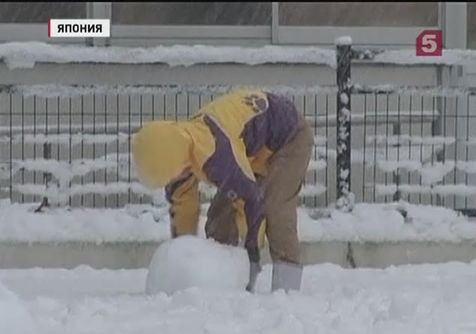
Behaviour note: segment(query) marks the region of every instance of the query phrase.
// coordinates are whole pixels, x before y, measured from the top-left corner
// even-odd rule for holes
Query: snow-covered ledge
[[[335,67],[335,54],[333,50],[313,47],[289,47],[272,45],[260,47],[213,46],[197,45],[191,46],[185,45],[161,46],[142,48],[120,47],[92,47],[72,45],[53,45],[40,42],[14,42],[0,44],[0,57],[10,69],[21,68],[33,68],[36,63],[78,63],[143,64],[163,63],[172,67],[177,66],[189,66],[197,64],[206,64],[235,63],[253,65],[272,63],[319,64],[324,64]]]
[[[0,44],[0,85],[37,85],[52,84],[75,85],[103,85],[107,86],[126,85],[259,85],[271,86],[281,85],[307,87],[335,85],[335,49],[306,46],[286,46],[268,45],[257,47],[182,45],[146,47],[91,47],[75,45],[55,45],[39,42],[12,42]],[[476,52],[464,50],[444,50],[443,57],[416,57],[412,48],[404,50],[384,51],[374,56],[374,60],[362,60],[354,61],[353,78],[357,78],[359,83],[367,85],[393,84],[399,86],[411,85],[422,86],[433,86],[438,85],[435,65],[463,65],[475,63]]]
[[[0,58],[10,69],[23,68],[33,68],[36,63],[53,63],[62,64],[69,63],[134,64],[144,64],[163,63],[172,66],[189,66],[197,64],[206,64],[235,63],[251,65],[256,65],[269,63],[324,64],[335,68],[335,49],[304,46],[284,46],[268,45],[260,47],[219,46],[199,45],[183,45],[144,47],[93,47],[74,45],[54,45],[41,42],[10,42],[0,44]],[[476,56],[476,50],[461,50],[455,49],[443,50],[443,57],[417,57],[413,49],[383,51],[375,56],[374,61],[378,63],[411,65],[416,64],[465,65],[475,64]]]
[[[7,200],[0,200],[0,242],[41,242],[45,243],[78,242],[86,242],[99,244],[109,242],[160,242],[170,237],[168,206],[161,204],[156,207],[149,205],[132,205],[117,209],[76,209],[56,208],[46,209],[40,213],[34,213],[38,203],[22,204],[12,204]],[[415,205],[403,202],[384,204],[358,203],[352,212],[346,213],[331,209],[321,210],[300,208],[298,211],[299,235],[301,242],[333,241],[352,242],[396,242],[405,241],[424,242],[428,241],[441,242],[459,242],[467,240],[476,240],[476,224],[467,217],[453,210],[441,207],[425,205]],[[202,204],[199,235],[204,235],[203,227],[206,218],[205,213],[209,204]]]
[[[391,265],[411,263],[430,263],[450,261],[471,261],[476,259],[476,223],[456,212],[445,208],[410,204],[402,202],[389,204],[358,204],[352,213],[343,213],[335,210],[315,212],[299,209],[299,233],[304,264],[330,262],[345,266],[384,267]],[[0,205],[0,268],[20,268],[40,266],[69,268],[84,264],[99,268],[131,268],[146,267],[159,243],[170,237],[167,207],[133,206],[121,209],[55,209],[37,214],[33,213],[34,205],[11,204],[4,200]],[[204,215],[200,222],[200,235],[203,236]],[[265,252],[265,261],[269,261],[269,255]],[[202,213],[207,211],[205,206]]]

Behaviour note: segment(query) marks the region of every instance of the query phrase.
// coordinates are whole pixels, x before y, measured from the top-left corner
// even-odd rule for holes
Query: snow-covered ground
[[[0,281],[0,332],[5,333],[10,333],[33,334],[34,323],[31,317],[21,301],[13,293],[3,286]]]
[[[189,288],[170,294],[145,295],[147,269],[131,270],[97,270],[82,266],[73,270],[59,269],[0,269],[0,333],[19,334],[34,334],[171,333],[355,333],[476,333],[476,260],[469,264],[453,263],[391,267],[384,269],[344,269],[335,265],[328,264],[305,267],[302,292],[286,294],[282,291],[270,293],[271,267],[266,265],[258,280],[256,295],[234,289],[212,291],[202,288]],[[37,214],[33,213],[34,205],[20,205],[0,200],[0,241],[44,242],[83,241],[100,243],[110,241],[155,241],[169,239],[169,224],[167,207],[133,206],[120,209],[53,209]],[[319,218],[313,210],[299,209],[299,233],[301,241],[332,240],[392,241],[403,240],[461,241],[467,239],[476,240],[476,224],[465,217],[445,208],[416,205],[401,202],[383,205],[359,203],[351,214],[330,210],[328,216]]]
[[[53,209],[40,213],[33,213],[38,204],[11,204],[7,201],[0,201],[0,242],[63,242],[74,241],[99,243],[106,242],[139,241],[161,241],[170,238],[168,207],[132,206],[120,209]],[[442,241],[457,242],[465,240],[476,240],[476,223],[452,210],[440,207],[420,205],[412,205],[404,202],[387,204],[357,204],[352,213],[345,213],[330,209],[328,216],[319,217],[311,210],[300,208],[298,212],[299,236],[301,241],[372,241],[376,242],[387,241]],[[207,205],[203,205],[199,234],[204,235],[203,229]]]
[[[253,295],[243,291],[210,291],[192,288],[177,292],[170,296],[163,294],[148,296],[143,293],[147,270],[94,270],[87,267],[79,267],[73,270],[36,269],[22,270],[0,270],[0,281],[17,296],[32,318],[24,316],[24,322],[32,321],[37,334],[147,333],[208,333],[281,333],[285,334],[316,333],[353,333],[357,334],[380,333],[392,334],[411,333],[476,333],[476,261],[470,264],[454,263],[428,265],[393,267],[384,270],[366,269],[347,270],[331,264],[305,267],[302,292],[286,294],[281,291],[269,293],[271,267],[266,265],[258,280],[258,292]],[[8,308],[0,316],[4,318],[10,316]],[[21,334],[10,330],[8,334]]]

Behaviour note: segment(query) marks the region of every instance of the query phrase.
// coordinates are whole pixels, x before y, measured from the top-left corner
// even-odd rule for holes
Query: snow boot
[[[275,261],[277,262],[273,262],[272,277],[272,285],[271,290],[275,291],[279,289],[283,289],[287,292],[290,290],[299,290],[301,285],[303,266],[300,264],[293,263],[280,261]]]

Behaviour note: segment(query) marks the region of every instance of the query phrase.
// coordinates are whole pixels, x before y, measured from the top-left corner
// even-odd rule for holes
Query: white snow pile
[[[133,242],[162,241],[170,238],[170,222],[168,212],[168,206],[132,205],[119,209],[79,209],[55,208],[47,209],[42,213],[33,213],[38,204],[11,204],[8,200],[0,201],[0,242],[65,242],[72,241],[100,243],[105,242]],[[354,210],[349,213],[333,210],[324,210],[326,214],[319,210],[298,208],[298,233],[301,241],[369,241],[373,242],[396,241],[438,241],[457,242],[467,240],[476,240],[476,222],[448,208],[426,205],[415,205],[403,202],[383,204],[356,204]],[[204,227],[208,203],[202,206],[199,224],[199,235],[204,237]]]
[[[335,41],[335,45],[351,45],[352,43],[352,37],[350,36],[340,36],[342,37],[338,37]]]
[[[170,232],[168,214],[166,207],[153,208],[149,206],[126,207],[122,209],[74,209],[70,210],[59,208],[48,210],[42,213],[34,213],[34,209],[39,204],[11,204],[7,201],[0,201],[0,241],[33,242],[52,242],[85,241],[97,243],[108,242],[135,241],[158,241],[170,238]]]
[[[335,54],[333,50],[311,47],[289,47],[268,45],[263,47],[208,46],[202,45],[190,46],[186,45],[160,46],[144,48],[112,47],[98,47],[54,45],[40,42],[11,42],[0,44],[0,57],[10,69],[21,68],[33,68],[36,63],[104,63],[136,64],[153,63],[163,63],[173,66],[188,66],[201,63],[242,63],[252,65],[267,63],[312,63],[335,65]]]
[[[183,236],[164,243],[160,245],[153,257],[150,264],[146,282],[146,292],[152,294],[163,292],[170,294],[187,288],[196,287],[204,289],[223,290],[242,290],[246,287],[249,269],[248,256],[243,248],[222,245],[212,240],[191,236]]]
[[[3,286],[0,280],[0,333],[5,334],[31,334],[35,333],[34,329],[33,320],[25,307],[17,297],[13,293]]]
[[[381,242],[388,241],[392,242],[403,241],[439,241],[456,242],[476,239],[476,224],[463,215],[448,208],[426,205],[414,205],[402,202],[387,204],[367,204],[363,203],[357,204],[351,214],[335,210],[330,211],[330,217],[314,220],[310,219],[305,211],[298,211],[299,228],[298,232],[301,241],[364,241]]]

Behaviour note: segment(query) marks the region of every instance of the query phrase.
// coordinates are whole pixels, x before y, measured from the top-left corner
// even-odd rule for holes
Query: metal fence
[[[94,207],[119,207],[129,203],[163,202],[163,191],[153,193],[140,185],[135,176],[130,153],[130,139],[132,134],[146,122],[155,119],[184,120],[216,96],[234,88],[232,87],[137,87],[116,87],[103,91],[97,87],[63,87],[59,92],[26,92],[16,87],[0,87],[0,110],[1,194],[15,202],[32,202]],[[312,123],[316,134],[316,145],[302,194],[302,203],[306,205],[328,205],[331,201],[331,192],[326,191],[330,178],[326,157],[331,149],[328,137],[333,135],[331,123],[336,121],[329,112],[335,93],[335,88],[325,88],[321,93],[311,94],[303,90],[278,88],[280,92],[289,95]],[[212,189],[202,185],[201,192],[204,201],[215,193]]]
[[[313,207],[326,207],[332,205],[348,189],[357,202],[387,202],[401,199],[414,203],[441,205],[470,212],[475,207],[476,185],[476,142],[475,129],[476,106],[475,89],[445,89],[438,87],[363,87],[346,80],[336,87],[262,87],[289,95],[313,126],[315,137],[315,148],[301,195],[301,204]],[[186,119],[213,98],[233,88],[222,86],[187,87],[167,86],[142,86],[116,87],[78,86],[49,88],[44,90],[17,86],[2,86],[0,90],[0,196],[16,202],[36,202],[40,205],[53,204],[87,207],[120,207],[129,203],[164,203],[163,191],[152,192],[140,185],[135,176],[130,154],[130,137],[141,125],[152,119]],[[202,185],[201,191],[203,202],[213,195],[214,190]],[[349,111],[343,118],[342,107]]]
[[[351,187],[352,191],[358,193],[361,201],[377,201],[382,197],[387,201],[403,199],[410,202],[448,206],[460,210],[468,210],[474,208],[474,196],[476,192],[474,173],[476,165],[474,127],[476,100],[473,92],[450,96],[445,91],[435,95],[418,93],[373,92],[371,93],[353,94],[353,110],[364,109],[360,129],[363,133],[352,137],[358,142],[352,144],[359,149],[352,151],[352,160],[358,163],[352,168],[352,181],[358,177],[362,180],[361,187]],[[353,121],[352,130],[356,128]]]

